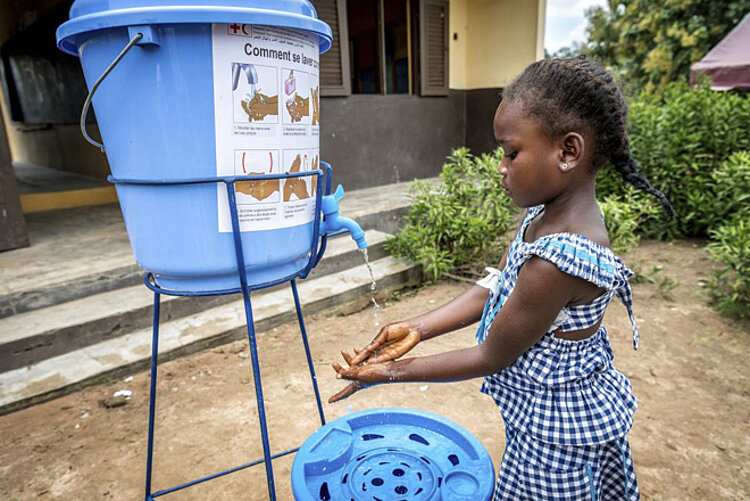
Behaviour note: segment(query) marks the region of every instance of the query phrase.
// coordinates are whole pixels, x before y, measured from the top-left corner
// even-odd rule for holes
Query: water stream
[[[379,327],[380,324],[378,319],[378,315],[380,307],[375,298],[376,292],[376,283],[373,272],[372,268],[369,262],[368,253],[367,249],[359,249],[362,254],[368,271],[371,279],[370,292],[370,299],[374,306],[374,323],[375,327]]]

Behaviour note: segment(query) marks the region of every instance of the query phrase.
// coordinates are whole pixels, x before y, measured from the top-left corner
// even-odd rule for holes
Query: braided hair
[[[663,207],[670,221],[674,216],[674,211],[666,196],[660,191],[653,187],[646,177],[638,171],[638,162],[632,157],[626,127],[628,108],[624,97],[611,75],[598,64],[583,57],[543,59],[528,66],[503,92],[503,100],[520,102],[527,113],[542,124],[551,136],[558,136],[573,130],[583,130],[593,139],[592,168],[596,170],[609,161],[626,182],[656,197]]]

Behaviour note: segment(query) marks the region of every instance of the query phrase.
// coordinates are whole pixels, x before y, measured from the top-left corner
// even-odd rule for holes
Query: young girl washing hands
[[[433,311],[383,328],[372,342],[352,355],[341,352],[349,368],[333,363],[337,377],[353,381],[328,401],[340,400],[367,386],[394,382],[455,381],[484,376],[481,391],[493,397],[505,421],[507,444],[499,471],[493,500],[634,500],[640,497],[626,435],[632,425],[636,403],[629,380],[612,365],[613,354],[601,319],[614,296],[625,304],[632,326],[634,349],[638,347],[639,334],[633,313],[629,270],[609,248],[609,240],[595,197],[596,172],[609,162],[627,182],[657,197],[671,219],[673,210],[666,198],[637,171],[637,162],[631,157],[626,129],[627,105],[613,78],[596,63],[581,58],[541,60],[529,66],[504,92],[493,122],[494,133],[505,154],[499,168],[505,192],[526,214],[516,236],[497,269],[488,268],[489,274],[459,297]],[[420,342],[464,327],[479,321],[476,346],[431,356],[398,359]]]

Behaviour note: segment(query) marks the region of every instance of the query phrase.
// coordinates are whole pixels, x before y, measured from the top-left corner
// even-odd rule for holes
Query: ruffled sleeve
[[[608,248],[596,243],[585,237],[573,234],[555,234],[543,237],[533,243],[528,245],[524,251],[524,258],[528,259],[532,256],[537,256],[549,261],[565,273],[585,280],[607,290],[614,290],[622,283],[621,261]]]
[[[638,349],[639,333],[633,312],[632,295],[629,280],[633,273],[609,248],[597,243],[582,235],[567,233],[561,233],[545,236],[526,246],[524,250],[524,261],[533,256],[537,256],[550,262],[563,272],[590,282],[608,291],[613,291],[627,309],[633,329],[633,337],[634,349]]]

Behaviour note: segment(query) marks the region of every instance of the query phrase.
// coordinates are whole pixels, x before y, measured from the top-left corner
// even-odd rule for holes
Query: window
[[[408,10],[410,6],[408,0],[383,0],[383,16],[385,51],[385,94],[399,94],[410,93],[410,86],[411,74],[410,70],[411,48],[411,31],[410,20],[411,16]]]
[[[349,39],[349,57],[351,85],[351,93],[369,94],[382,93],[382,77],[380,55],[380,38],[378,18],[379,14],[380,0],[347,0],[347,15]]]
[[[320,18],[331,26],[334,38],[331,49],[321,57],[321,92],[323,96],[358,94],[401,94],[448,95],[448,0],[312,0]]]
[[[347,0],[347,23],[349,38],[349,59],[352,93],[375,94],[410,94],[411,69],[411,2],[407,0]]]

